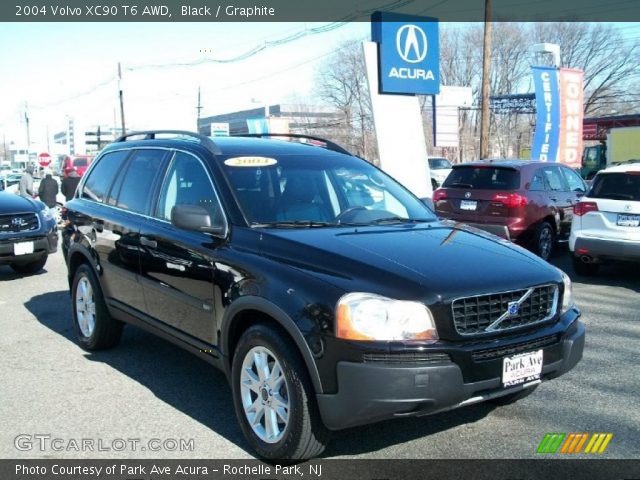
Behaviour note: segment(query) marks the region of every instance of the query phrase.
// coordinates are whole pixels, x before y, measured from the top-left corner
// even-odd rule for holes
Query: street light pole
[[[491,41],[491,16],[492,0],[485,0],[485,18],[484,33],[483,56],[482,95],[481,112],[480,154],[480,158],[485,159],[489,157],[489,138],[490,116],[489,104],[490,88]]]

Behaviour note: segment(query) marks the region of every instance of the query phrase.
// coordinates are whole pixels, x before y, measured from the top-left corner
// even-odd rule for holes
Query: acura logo
[[[427,37],[424,31],[420,27],[410,24],[402,26],[397,32],[396,37],[396,45],[397,51],[402,60],[409,63],[419,63],[423,61],[427,54],[428,45],[427,44]]]
[[[25,225],[26,225],[26,223],[23,218],[17,217],[16,217],[11,220],[11,225],[14,227],[21,227]]]

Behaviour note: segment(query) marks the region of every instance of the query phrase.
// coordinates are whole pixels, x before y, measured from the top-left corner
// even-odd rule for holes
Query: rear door
[[[148,312],[156,319],[209,344],[217,344],[217,338],[215,317],[216,311],[221,312],[221,288],[213,288],[216,265],[216,251],[225,241],[205,233],[178,229],[171,222],[171,210],[176,204],[201,206],[208,210],[212,218],[223,215],[221,206],[210,176],[202,160],[191,153],[176,151],[165,175],[153,217],[144,222],[141,232],[141,272]]]
[[[488,224],[505,224],[510,213],[509,207],[503,202],[495,200],[501,194],[505,194],[519,190],[520,184],[520,173],[518,169],[507,167],[487,165],[478,166],[471,165],[467,166],[455,166],[445,181],[442,187],[446,189],[446,198],[436,204],[438,215],[462,222]]]

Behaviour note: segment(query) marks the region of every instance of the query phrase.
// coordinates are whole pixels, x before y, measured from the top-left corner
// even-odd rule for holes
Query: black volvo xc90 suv
[[[117,345],[124,323],[135,324],[180,345],[223,370],[231,383],[236,414],[242,431],[260,456],[270,459],[305,459],[323,451],[330,431],[396,417],[421,416],[486,400],[506,404],[530,394],[540,382],[566,373],[581,360],[586,330],[573,303],[570,280],[563,272],[521,248],[482,231],[440,220],[417,198],[377,168],[328,141],[300,138],[209,138],[188,132],[156,131],[126,135],[104,149],[83,178],[74,199],[66,204],[71,225],[65,247],[75,326],[80,344],[89,351]]]

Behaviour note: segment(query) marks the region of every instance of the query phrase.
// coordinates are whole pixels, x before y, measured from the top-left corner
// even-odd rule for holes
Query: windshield
[[[256,161],[256,157],[235,157],[225,158],[222,164],[224,172],[247,221],[255,225],[302,227],[349,225],[365,225],[436,220],[435,215],[420,201],[389,177],[364,160],[341,155],[304,156],[294,155],[284,155],[270,158],[258,157],[258,161],[266,166],[255,166],[244,160]]]
[[[640,172],[622,173],[602,173],[596,176],[588,196],[592,198],[612,199],[625,200],[640,201]]]
[[[430,169],[434,170],[443,169],[451,169],[452,167],[451,163],[446,159],[444,158],[431,158],[427,161],[429,161],[429,165]]]
[[[467,166],[463,167],[456,167],[443,183],[443,187],[448,188],[482,189],[493,190],[515,190],[519,188],[520,180],[520,175],[517,170],[506,168],[478,166]]]
[[[75,158],[73,161],[73,166],[76,167],[83,167],[88,165],[88,161],[87,158]]]

